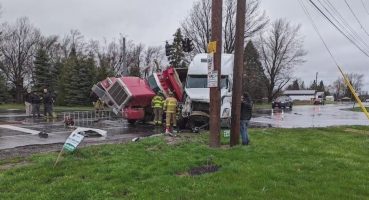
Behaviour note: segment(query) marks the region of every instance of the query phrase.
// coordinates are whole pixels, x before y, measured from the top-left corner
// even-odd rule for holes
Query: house
[[[314,90],[285,90],[283,94],[290,97],[293,101],[297,100],[298,101],[312,101],[310,100],[315,99],[316,91]]]

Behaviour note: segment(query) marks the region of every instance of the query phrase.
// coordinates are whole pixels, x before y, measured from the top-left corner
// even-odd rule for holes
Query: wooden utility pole
[[[232,107],[231,112],[232,116],[231,123],[231,131],[230,146],[234,146],[239,144],[240,130],[240,115],[242,86],[244,54],[244,43],[245,21],[245,14],[246,0],[237,0],[237,8],[236,23],[235,46],[234,68],[233,73],[233,82],[232,103]]]
[[[221,64],[221,56],[222,48],[221,50],[222,42],[222,8],[223,4],[222,0],[212,0],[212,12],[211,27],[212,33],[211,38],[212,42],[216,42],[216,46],[213,59],[214,69],[215,74],[217,74],[217,87],[210,87],[210,107],[209,111],[210,111],[209,127],[210,131],[209,146],[212,147],[220,147],[220,103],[221,99],[220,94],[220,90]],[[210,53],[212,52],[207,52]]]

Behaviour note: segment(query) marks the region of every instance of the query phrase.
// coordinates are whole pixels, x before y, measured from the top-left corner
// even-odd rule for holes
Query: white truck
[[[184,104],[182,111],[182,116],[189,119],[189,125],[194,131],[208,126],[209,118],[210,89],[208,87],[208,54],[204,53],[196,55],[190,64],[184,89],[185,93]],[[234,54],[222,54],[221,69],[221,79],[220,83],[221,99],[221,111],[220,115],[222,124],[222,127],[230,127],[231,111],[232,89],[233,78]]]

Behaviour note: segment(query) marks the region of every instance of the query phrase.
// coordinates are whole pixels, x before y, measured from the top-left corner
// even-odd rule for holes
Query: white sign
[[[208,68],[208,73],[212,72],[213,70],[214,72],[214,67],[213,58],[213,56],[214,58],[213,53],[209,53],[207,58]]]
[[[230,130],[223,130],[223,136],[227,138],[230,137]]]
[[[63,147],[66,151],[73,152],[81,142],[84,138],[84,136],[80,134],[75,131],[73,131],[69,137],[67,139]]]
[[[209,88],[214,87],[218,87],[218,72],[216,71],[212,71],[208,73],[208,86]]]

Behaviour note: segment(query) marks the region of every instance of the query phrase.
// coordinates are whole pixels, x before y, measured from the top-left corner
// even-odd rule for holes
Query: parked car
[[[369,99],[366,99],[365,102],[369,102]]]
[[[293,106],[293,102],[291,98],[287,96],[281,96],[277,98],[272,102],[272,107],[273,109],[277,107],[280,108],[285,108],[289,107],[291,110]]]

